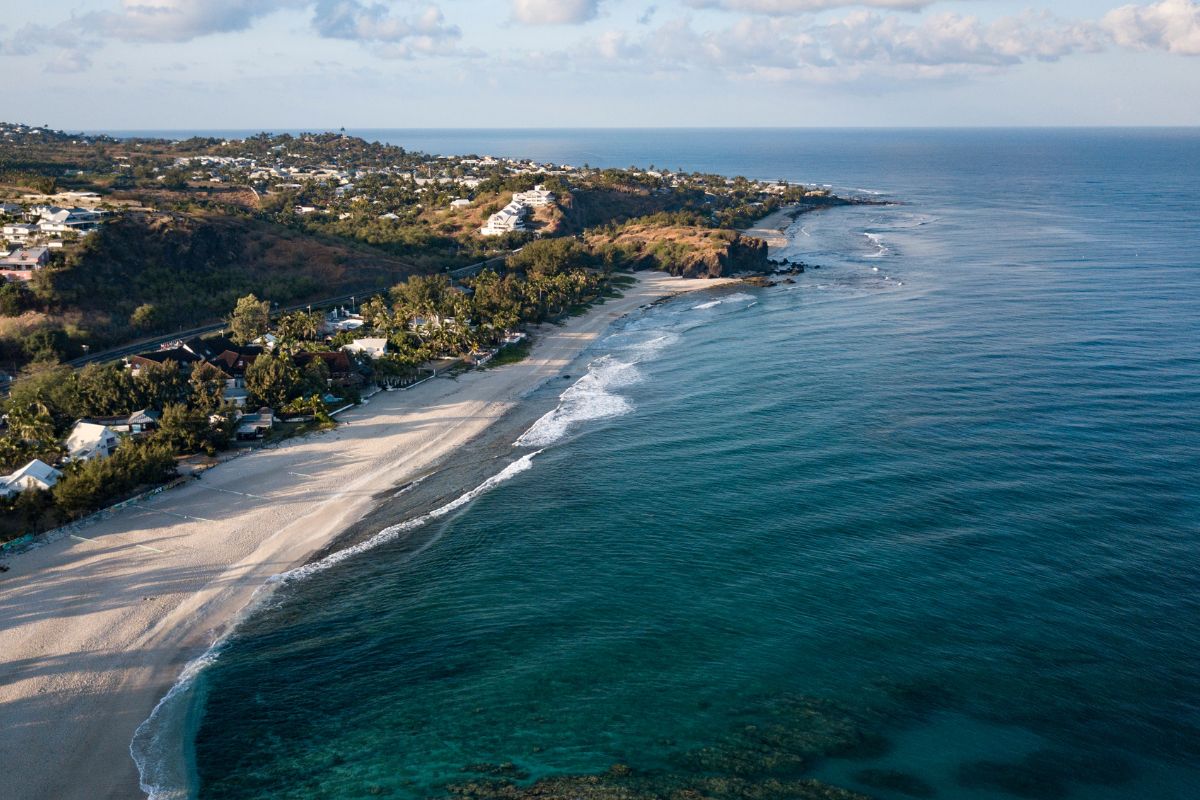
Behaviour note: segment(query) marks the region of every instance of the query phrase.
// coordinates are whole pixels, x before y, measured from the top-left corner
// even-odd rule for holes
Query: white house
[[[70,461],[84,461],[96,458],[105,458],[112,454],[118,445],[120,440],[118,435],[106,425],[79,420],[75,425],[65,443]]]
[[[45,206],[34,209],[42,223],[55,224],[78,230],[85,230],[95,227],[100,221],[105,212],[96,209],[78,208],[63,208],[55,206]]]
[[[459,210],[467,208],[471,206],[471,200],[464,198],[458,198],[451,201],[450,206],[451,210]]]
[[[0,476],[0,497],[8,498],[30,489],[48,490],[52,488],[62,476],[61,472],[38,459],[34,459],[18,470],[6,476]]]
[[[377,358],[386,354],[388,343],[386,338],[378,337],[380,338],[366,338],[358,339],[348,344],[344,345],[342,349],[348,352],[355,353],[361,353],[373,358]]]
[[[30,224],[9,224],[0,228],[0,236],[16,244],[23,244],[38,233],[38,226]]]
[[[498,212],[490,216],[487,222],[480,230],[481,235],[488,236],[497,236],[516,231],[528,230],[525,221],[529,212],[528,206],[514,200]]]
[[[533,208],[547,207],[554,204],[556,198],[553,192],[546,189],[544,185],[539,184],[533,189],[525,192],[515,193],[513,197],[514,202],[518,202]]]

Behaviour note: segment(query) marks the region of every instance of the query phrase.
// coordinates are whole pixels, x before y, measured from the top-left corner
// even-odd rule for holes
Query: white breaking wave
[[[606,337],[603,343],[616,352],[598,358],[589,364],[588,372],[560,395],[558,406],[538,419],[513,444],[518,447],[545,447],[564,438],[572,426],[580,422],[624,416],[633,410],[632,402],[614,391],[641,381],[643,377],[636,365],[657,356],[661,351],[682,340],[682,332],[707,323],[699,318],[685,319],[687,311],[708,309],[731,303],[747,303],[741,308],[748,308],[758,301],[750,294],[737,292],[672,313],[674,330],[661,327],[664,319],[660,315],[633,320],[622,329]]]
[[[586,374],[561,394],[558,406],[540,418],[513,443],[517,447],[543,447],[561,439],[573,424],[584,421],[622,416],[632,411],[632,404],[625,398],[611,391],[637,382],[642,376],[634,364],[618,360],[611,355],[606,355],[592,362]],[[651,347],[656,340],[652,340],[644,346]]]
[[[540,454],[542,449],[525,455],[511,463],[498,473],[456,499],[426,514],[384,529],[367,540],[348,548],[333,553],[322,559],[273,576],[268,582],[276,584],[286,584],[325,570],[355,555],[375,548],[431,521],[445,516],[459,509],[496,486],[531,468],[533,458]],[[417,555],[432,543],[431,541],[410,555]]]
[[[747,301],[753,301],[754,299],[751,295],[739,292],[723,297],[693,306],[691,310],[702,310],[712,308],[727,303]]]
[[[189,776],[183,749],[180,745],[178,736],[185,735],[187,716],[190,710],[190,693],[199,674],[217,660],[226,640],[224,635],[200,656],[187,664],[170,690],[156,705],[148,718],[139,725],[130,744],[130,754],[138,770],[140,787],[150,800],[184,800],[189,797],[193,779]]]
[[[883,241],[881,235],[876,233],[867,232],[863,234],[877,248],[877,252],[865,256],[868,258],[880,258],[887,254],[890,250]]]
[[[533,459],[543,451],[537,450],[514,461],[498,473],[454,500],[424,515],[384,529],[366,541],[332,554],[319,561],[304,565],[272,577],[257,591],[233,625],[201,655],[186,665],[174,685],[156,705],[149,717],[137,727],[129,750],[139,772],[139,784],[150,800],[187,800],[196,781],[187,768],[181,737],[187,735],[188,716],[191,710],[191,692],[199,675],[216,661],[238,623],[262,604],[274,588],[328,569],[354,555],[373,549],[429,522],[453,513],[496,486],[531,468]],[[408,556],[418,555],[437,540],[433,538]]]

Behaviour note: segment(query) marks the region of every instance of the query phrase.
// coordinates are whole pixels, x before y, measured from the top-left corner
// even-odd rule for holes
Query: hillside
[[[744,237],[735,231],[695,226],[633,222],[616,229],[599,229],[588,234],[586,240],[592,251],[619,254],[621,260],[637,269],[655,269],[686,277],[721,277],[743,272],[764,272],[769,270],[766,244],[760,240]]]
[[[364,289],[376,289],[392,285],[412,272],[408,263],[363,245],[301,233],[259,219],[213,213],[126,212],[104,226],[56,263],[36,275],[32,286],[38,302],[37,313],[28,313],[0,329],[0,349],[6,369],[46,348],[48,334],[60,356],[78,356],[84,343],[95,349],[115,345],[144,335],[190,327],[228,315],[238,297],[252,292],[281,306]],[[28,339],[40,330],[45,331],[35,345]]]

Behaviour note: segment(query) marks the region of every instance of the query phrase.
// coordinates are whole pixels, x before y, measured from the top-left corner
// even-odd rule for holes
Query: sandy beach
[[[0,582],[0,760],[5,766],[4,797],[13,800],[132,798],[142,796],[129,746],[135,730],[173,684],[186,663],[204,651],[270,577],[304,562],[371,510],[375,494],[416,477],[486,429],[544,381],[559,374],[616,319],[658,298],[717,285],[723,281],[675,279],[660,273],[641,273],[624,294],[561,326],[542,326],[530,356],[521,363],[428,382],[406,392],[383,393],[343,416],[338,430],[293,440],[222,464],[197,480],[118,513],[69,537],[10,559]]]
[[[788,242],[785,231],[805,209],[797,206],[785,206],[758,220],[752,227],[742,230],[742,234],[765,241],[770,249],[787,248]]]

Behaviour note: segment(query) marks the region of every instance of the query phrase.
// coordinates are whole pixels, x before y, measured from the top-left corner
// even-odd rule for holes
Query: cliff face
[[[744,272],[769,272],[766,243],[761,240],[745,237],[733,230],[678,226],[630,225],[615,233],[600,233],[589,236],[588,241],[595,251],[613,253],[616,258],[639,269],[654,269],[685,277],[722,277]]]

